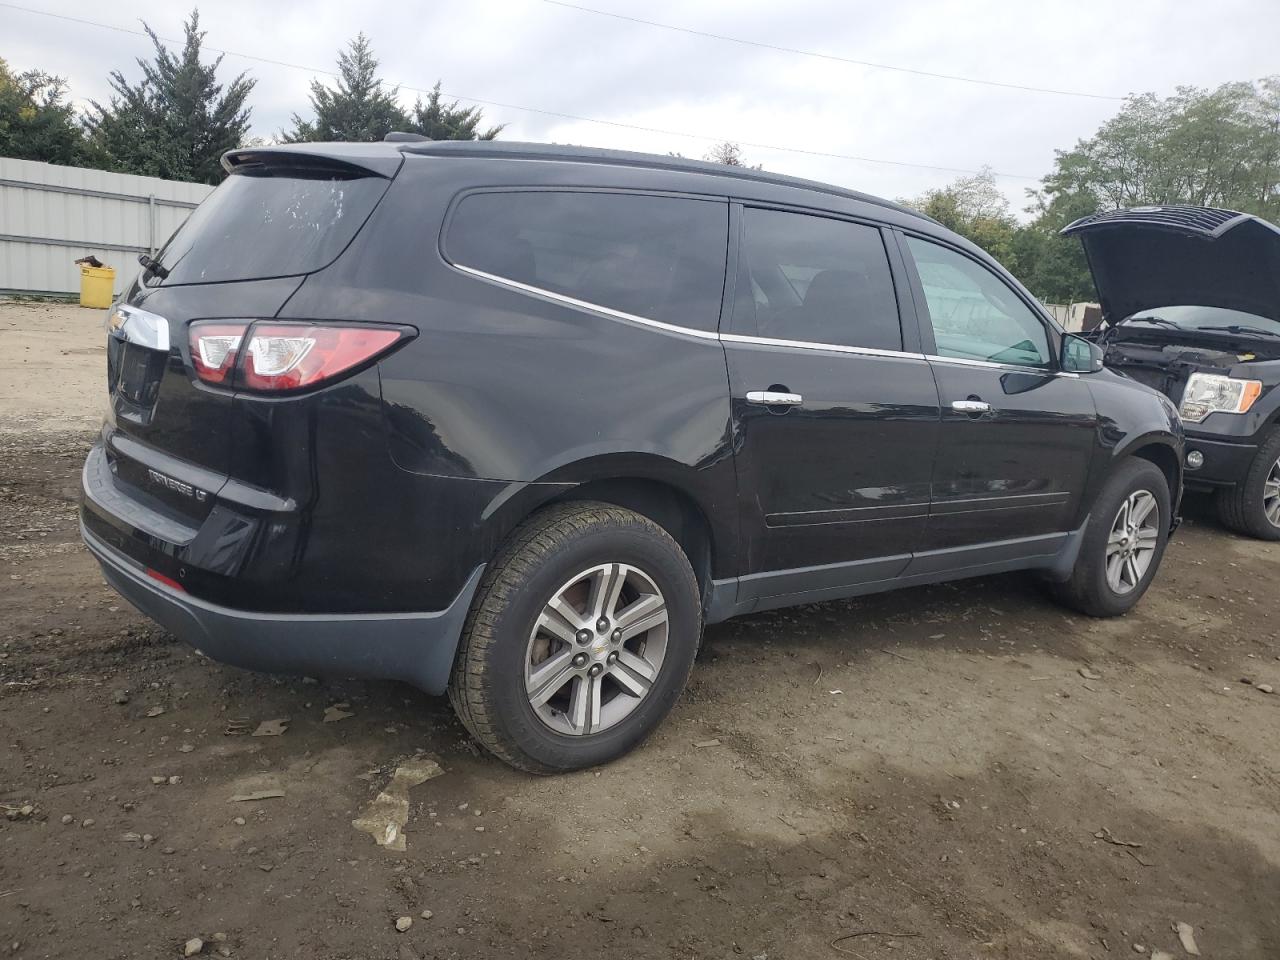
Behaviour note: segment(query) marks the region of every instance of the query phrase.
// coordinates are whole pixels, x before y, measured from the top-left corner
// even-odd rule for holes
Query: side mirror
[[[1061,369],[1066,372],[1081,373],[1093,373],[1101,371],[1104,367],[1104,352],[1097,344],[1077,336],[1068,334],[1063,337],[1061,355]]]

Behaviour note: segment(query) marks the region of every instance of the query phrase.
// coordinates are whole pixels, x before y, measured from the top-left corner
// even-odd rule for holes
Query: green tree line
[[[1056,153],[1052,169],[1028,195],[1027,221],[1016,218],[989,168],[904,201],[983,247],[1008,266],[1037,296],[1056,303],[1092,299],[1093,287],[1079,244],[1057,234],[1070,221],[1100,209],[1149,204],[1182,203],[1225,207],[1280,220],[1280,75],[1253,82],[1230,82],[1212,90],[1184,86],[1163,99],[1151,93],[1134,96],[1092,136]],[[220,80],[221,57],[204,59],[197,11],[185,22],[182,50],[173,52],[144,24],[155,51],[151,59],[137,58],[135,80],[118,69],[109,75],[110,98],[78,112],[68,101],[66,81],[35,69],[18,72],[0,58],[0,155],[213,184],[223,177],[218,158],[227,150],[250,143],[251,97],[256,81],[246,73]],[[290,126],[273,139],[284,142],[332,140],[377,141],[392,131],[416,132],[434,139],[494,139],[503,125],[486,125],[480,108],[444,102],[439,84],[406,109],[398,88],[388,86],[378,75],[378,61],[367,38],[361,33],[339,55],[333,81],[312,80],[307,115],[293,114]],[[746,164],[736,143],[715,146],[706,158],[736,165]]]
[[[131,80],[119,69],[109,74],[110,96],[106,104],[92,101],[83,113],[69,105],[66,81],[37,70],[17,72],[0,58],[0,156],[214,184],[223,178],[219,157],[227,150],[250,143],[251,108],[248,102],[256,81],[245,72],[220,82],[221,55],[209,61],[201,55],[205,33],[200,30],[198,10],[185,23],[181,51],[170,51],[147,23],[142,25],[154,48],[152,59],[136,59],[138,78]],[[436,139],[472,140],[496,138],[503,126],[484,126],[482,110],[444,101],[438,84],[406,110],[400,104],[400,92],[377,77],[378,63],[367,38],[361,33],[338,56],[335,82],[311,81],[309,118],[293,115],[291,128],[273,139],[283,142],[328,140],[377,141],[392,131],[414,132]]]
[[[1254,82],[1227,83],[1213,90],[1182,86],[1167,99],[1149,93],[1133,97],[1092,136],[1056,154],[1053,168],[1038,188],[1028,191],[1030,221],[1020,225],[989,169],[904,201],[978,244],[1004,263],[1035,295],[1054,303],[1091,299],[1095,293],[1079,242],[1057,235],[1070,222],[1099,210],[1145,205],[1184,204],[1229,208],[1280,222],[1280,75]]]

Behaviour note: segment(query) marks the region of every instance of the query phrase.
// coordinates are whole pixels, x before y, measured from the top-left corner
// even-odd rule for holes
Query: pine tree
[[[68,165],[80,163],[84,153],[82,134],[71,106],[64,101],[66,86],[64,79],[36,70],[15,74],[4,60],[0,58],[0,156]]]
[[[481,132],[478,128],[482,120],[482,111],[480,107],[463,108],[455,101],[449,105],[442,102],[441,85],[438,81],[424,102],[420,97],[416,100],[410,115],[406,130],[424,135],[434,140],[494,140],[506,125],[493,126]]]
[[[242,72],[225,89],[215,78],[223,57],[219,56],[209,64],[201,63],[201,46],[205,34],[199,30],[198,10],[194,10],[184,26],[185,40],[181,54],[171,54],[148,24],[143,25],[155,48],[154,61],[136,60],[144,76],[138,84],[130,84],[119,70],[111,72],[110,84],[114,93],[107,107],[93,101],[84,121],[90,149],[97,164],[116,171],[214,184],[224,176],[219,161],[223,153],[240,145],[249,130],[250,109],[245,104],[255,82]]]
[[[398,88],[386,89],[377,74],[379,62],[373,55],[369,39],[361,32],[338,57],[339,76],[336,89],[330,89],[316,79],[311,82],[311,104],[315,119],[306,122],[295,113],[292,118],[295,129],[280,136],[287,142],[320,141],[346,141],[367,142],[381,140],[388,132],[405,129],[409,119],[398,104]]]

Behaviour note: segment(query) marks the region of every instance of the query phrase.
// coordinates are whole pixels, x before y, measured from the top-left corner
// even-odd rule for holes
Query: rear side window
[[[445,253],[454,264],[639,317],[706,331],[716,330],[723,290],[727,242],[727,203],[645,195],[541,191],[477,193],[464,197],[452,217],[445,240]]]
[[[744,212],[744,232],[734,310],[734,328],[736,332],[769,338],[889,350],[902,349],[901,329],[890,268],[880,231],[873,227],[816,216],[748,207]]]
[[[332,262],[354,237],[390,183],[382,177],[336,175],[330,171],[314,173],[292,169],[287,174],[256,171],[232,174],[207,198],[167,243],[156,258],[169,275],[160,282],[167,285],[258,279],[314,272]]]

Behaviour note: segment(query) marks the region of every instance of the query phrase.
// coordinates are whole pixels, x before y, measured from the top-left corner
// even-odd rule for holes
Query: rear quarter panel
[[[674,486],[696,502],[713,527],[716,570],[729,566],[736,551],[735,480],[731,446],[729,390],[723,349],[717,340],[642,326],[466,274],[446,262],[439,248],[440,226],[453,199],[462,191],[486,184],[604,186],[618,183],[617,173],[585,165],[497,164],[487,178],[484,165],[431,158],[410,158],[361,235],[334,265],[306,280],[281,317],[408,323],[420,330],[414,341],[379,364],[386,447],[400,470],[426,478],[484,481],[496,491],[482,508],[486,545],[495,546],[529,510],[579,483],[616,477],[643,477]]]

